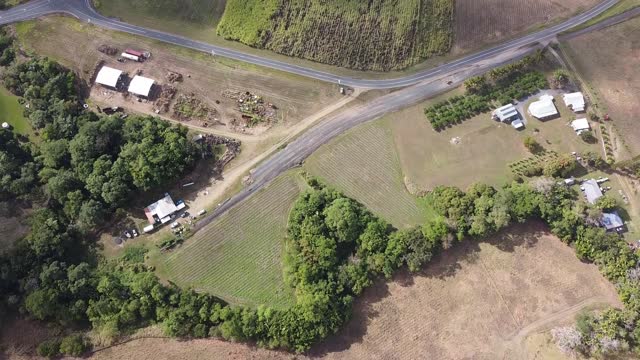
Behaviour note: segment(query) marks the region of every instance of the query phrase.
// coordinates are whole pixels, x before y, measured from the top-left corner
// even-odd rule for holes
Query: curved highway
[[[90,0],[35,0],[28,3],[0,12],[0,25],[36,18],[45,15],[55,13],[66,13],[79,19],[104,28],[125,32],[208,53],[258,65],[324,81],[343,84],[349,86],[376,89],[398,88],[415,84],[419,82],[471,64],[477,63],[501,53],[516,48],[546,41],[560,33],[595,17],[615,4],[619,0],[606,0],[595,7],[563,22],[545,29],[507,42],[431,69],[394,79],[384,79],[376,80],[345,77],[280,61],[244,53],[240,51],[213,45],[172,34],[129,24],[99,14],[92,6]]]
[[[357,87],[383,89],[405,87],[402,89],[377,98],[354,108],[344,109],[326,118],[259,164],[251,173],[250,182],[239,192],[198,223],[195,230],[202,228],[218,217],[262,188],[281,173],[300,164],[311,154],[321,146],[343,132],[357,125],[377,118],[448,90],[460,84],[468,77],[477,75],[521,57],[552,40],[560,33],[595,17],[617,3],[617,0],[606,0],[586,12],[551,27],[459,59],[434,68],[396,79],[374,80],[341,77],[333,74],[282,62],[208,44],[168,33],[127,24],[98,14],[91,6],[89,0],[36,0],[0,13],[0,25],[31,19],[54,13],[65,13],[98,26],[154,39],[210,53],[212,50],[218,55],[262,66],[330,82],[340,82],[345,85]]]

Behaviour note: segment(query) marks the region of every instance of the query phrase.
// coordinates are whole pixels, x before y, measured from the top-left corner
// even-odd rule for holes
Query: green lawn
[[[403,175],[393,141],[391,130],[387,121],[377,121],[356,127],[325,145],[305,161],[304,169],[363,204],[372,212],[400,228],[412,225],[423,224],[427,215],[427,211],[419,202],[417,198],[409,193],[405,187]]]
[[[16,133],[25,135],[29,135],[33,133],[32,129],[27,119],[23,115],[23,106],[18,103],[18,97],[13,95],[3,87],[0,87],[0,122],[8,122],[13,128]]]
[[[156,265],[158,273],[161,277],[172,281],[183,287],[191,287],[199,291],[206,291],[231,303],[255,306],[262,304],[282,308],[289,306],[294,302],[293,290],[285,285],[283,277],[283,249],[289,211],[294,201],[302,189],[306,186],[300,176],[292,172],[281,176],[265,188],[189,238],[182,247],[167,253],[151,255],[151,263]]]

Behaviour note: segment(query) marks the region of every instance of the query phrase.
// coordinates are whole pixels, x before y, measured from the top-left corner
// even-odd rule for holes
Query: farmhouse
[[[105,66],[103,66],[99,72],[96,78],[95,83],[102,85],[109,88],[116,89],[119,82],[120,82],[123,72],[120,70]]]
[[[582,183],[581,190],[583,190],[587,199],[590,204],[594,204],[599,198],[603,196],[602,192],[599,185],[595,179],[590,179]]]
[[[155,82],[155,80],[137,75],[132,79],[132,80],[129,86],[128,91],[133,94],[144,98],[148,98],[152,88]]]
[[[585,109],[585,102],[583,94],[580,92],[574,92],[576,93],[563,94],[563,98],[565,105],[571,109],[575,112],[583,112]]]
[[[619,215],[617,211],[614,211],[610,213],[603,213],[601,220],[601,225],[608,231],[614,231],[619,232],[624,230],[624,222]]]
[[[571,125],[574,130],[578,135],[584,131],[586,131],[590,130],[590,126],[588,120],[585,118],[581,118],[583,119],[578,119],[571,122]]]
[[[555,106],[553,96],[549,95],[544,95],[539,98],[539,100],[530,104],[528,110],[529,114],[536,118],[540,120],[548,119],[559,114]]]
[[[493,111],[492,115],[493,115],[494,119],[498,119],[502,122],[510,123],[511,121],[519,119],[519,114],[517,110],[513,104],[508,104],[497,109]]]
[[[185,208],[186,205],[181,200],[176,203],[175,204],[171,197],[168,193],[165,193],[165,197],[154,203],[145,208],[144,211],[150,224],[153,225],[159,223],[165,224],[171,220],[171,215],[172,215],[180,210]]]

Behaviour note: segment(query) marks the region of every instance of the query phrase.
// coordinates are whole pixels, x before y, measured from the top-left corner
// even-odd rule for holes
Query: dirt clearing
[[[567,42],[565,47],[590,88],[594,90],[602,112],[609,114],[615,127],[624,138],[626,144],[633,155],[638,155],[640,151],[640,130],[637,125],[640,114],[640,74],[638,70],[640,63],[640,18],[635,18],[609,28],[582,35]]]
[[[485,45],[503,40],[528,30],[531,30],[538,26],[543,26],[558,20],[586,10],[598,4],[599,0],[567,0],[563,1],[547,0],[455,0],[455,33],[454,52],[463,52],[477,49]]]

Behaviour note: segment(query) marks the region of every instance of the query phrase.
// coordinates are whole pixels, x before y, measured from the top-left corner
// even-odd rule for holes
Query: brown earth
[[[595,6],[600,1],[596,0],[566,0],[562,1],[552,0],[455,0],[455,29],[454,52],[462,52],[477,49],[485,45],[503,40],[538,26],[543,26]]]
[[[568,41],[566,48],[582,77],[587,81],[589,88],[593,89],[601,112],[609,114],[615,127],[622,136],[632,156],[640,154],[640,130],[636,124],[640,115],[640,74],[638,70],[640,63],[640,18],[634,18],[612,27],[579,36]]]
[[[257,349],[246,345],[214,340],[181,341],[159,338],[149,338],[132,341],[96,352],[91,359],[148,359],[152,360],[175,359],[289,359],[298,358],[357,359],[518,359],[534,358],[527,351],[526,341],[528,337],[570,320],[580,309],[604,303],[619,305],[614,287],[601,276],[595,266],[582,263],[575,257],[573,250],[548,233],[542,224],[533,222],[528,224],[516,226],[495,236],[486,242],[467,241],[434,260],[422,273],[412,276],[401,272],[391,282],[379,281],[366,291],[356,304],[353,318],[340,332],[315,348],[306,356],[294,356],[286,353]]]

